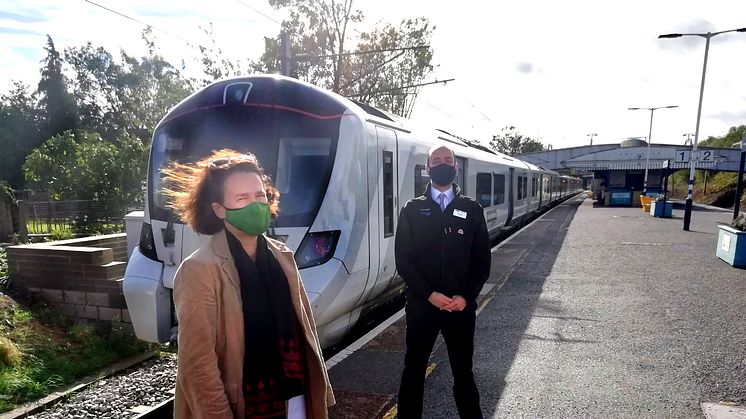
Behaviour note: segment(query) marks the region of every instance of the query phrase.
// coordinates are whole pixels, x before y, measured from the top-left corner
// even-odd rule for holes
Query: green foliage
[[[502,133],[498,135],[494,135],[489,145],[493,150],[504,154],[513,156],[519,154],[538,151],[542,151],[544,148],[543,144],[539,141],[523,135],[518,132],[514,126],[510,126],[502,129]]]
[[[44,122],[42,131],[46,137],[52,136],[64,131],[75,128],[77,120],[75,98],[67,91],[67,81],[63,73],[63,61],[53,42],[52,38],[48,35],[45,50],[47,54],[41,70],[41,78],[38,85],[38,92],[40,96],[40,102],[43,110]]]
[[[67,240],[74,238],[73,230],[69,228],[56,228],[51,231],[49,238],[51,242],[52,241]]]
[[[434,29],[426,18],[405,19],[396,26],[389,23],[377,25],[373,30],[366,32],[359,27],[365,18],[362,11],[353,9],[353,0],[338,2],[326,0],[309,2],[302,0],[269,0],[273,7],[289,11],[289,19],[283,22],[281,33],[275,38],[265,38],[265,52],[253,66],[254,71],[275,72],[281,69],[278,55],[282,34],[287,34],[293,56],[293,65],[290,71],[296,77],[402,116],[409,115],[420,88],[401,88],[418,84],[433,71],[432,60],[433,50],[429,48],[403,51],[371,52],[387,49],[428,45]],[[350,33],[356,33],[357,45],[350,46],[352,41]]]
[[[23,178],[21,170],[25,156],[35,147],[43,143],[43,138],[40,132],[40,121],[41,111],[37,104],[35,95],[29,92],[29,87],[19,82],[15,82],[9,93],[0,96],[0,148],[3,156],[0,160],[0,180],[7,180],[12,187],[21,188],[23,184]]]
[[[75,134],[69,130],[53,137],[31,153],[27,158],[23,168],[27,183],[33,190],[49,192],[55,200],[89,200],[95,202],[104,213],[113,216],[121,216],[127,206],[142,205],[146,172],[148,147],[139,139],[123,135],[116,144],[102,140],[98,134],[82,132]],[[81,220],[76,224],[87,225],[86,220]]]
[[[728,133],[723,136],[719,137],[710,137],[705,140],[700,142],[699,146],[717,147],[730,148],[734,144],[740,142],[743,137],[746,136],[746,125],[741,125],[736,127],[731,127],[728,132]]]
[[[8,272],[7,253],[5,249],[0,247],[0,277],[1,277],[8,274]]]
[[[12,343],[6,345],[0,340],[0,353],[6,347],[12,347],[18,350],[13,366],[0,361],[0,394],[5,395],[0,401],[0,413],[11,409],[17,404],[40,398],[53,391],[60,386],[70,384],[81,378],[92,374],[116,361],[148,350],[148,346],[113,326],[111,332],[99,333],[91,326],[71,323],[70,319],[47,305],[34,306],[30,309],[23,308],[0,294],[0,335]]]

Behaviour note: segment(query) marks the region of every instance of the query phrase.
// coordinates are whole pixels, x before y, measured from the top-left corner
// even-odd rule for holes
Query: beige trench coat
[[[226,418],[243,418],[245,405],[242,389],[244,354],[244,328],[239,276],[229,249],[225,231],[213,235],[210,241],[184,260],[176,274],[174,285],[174,299],[179,326],[178,341],[179,346],[174,415],[176,419],[199,418],[211,419]],[[288,281],[293,307],[304,337],[307,372],[306,399],[307,419],[327,419],[327,407],[334,405],[335,401],[323,359],[311,308],[291,251],[281,242],[267,238],[267,246],[279,263]]]

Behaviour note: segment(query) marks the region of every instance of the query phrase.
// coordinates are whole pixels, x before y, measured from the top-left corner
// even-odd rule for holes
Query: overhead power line
[[[489,117],[472,103],[472,102],[465,98],[466,102],[474,109],[484,117],[488,122],[493,123],[494,123]]]
[[[282,23],[264,13],[257,9],[245,3],[244,1],[240,0],[236,0],[238,3],[258,14],[271,21],[279,25],[282,25]]]
[[[293,58],[297,60],[301,59],[306,60],[324,58],[332,58],[342,56],[371,54],[375,53],[386,52],[401,51],[422,49],[429,48],[429,45],[425,45],[423,46],[419,46],[398,48],[382,49],[365,51],[349,52],[338,54],[316,55],[309,55],[303,54],[295,55]]]
[[[83,0],[86,2],[109,12],[117,15],[124,18],[135,22],[145,26],[156,30],[165,34],[183,41],[188,45],[192,47],[199,47],[208,50],[214,50],[211,48],[205,47],[201,44],[190,41],[187,39],[173,33],[152,25],[138,19],[134,18],[112,9],[97,3],[91,0]]]
[[[450,79],[440,80],[412,85],[404,86],[401,87],[364,93],[362,94],[350,95],[347,97],[358,97],[370,95],[375,95],[383,93],[387,93],[411,88],[419,87],[436,84],[444,84],[456,80],[453,78]]]

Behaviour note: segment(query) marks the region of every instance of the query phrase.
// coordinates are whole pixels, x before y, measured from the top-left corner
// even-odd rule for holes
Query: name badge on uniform
[[[466,219],[467,215],[467,212],[466,212],[456,209],[453,210],[453,215],[456,217],[464,219]]]

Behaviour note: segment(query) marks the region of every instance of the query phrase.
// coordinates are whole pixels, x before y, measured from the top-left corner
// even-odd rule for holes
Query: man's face
[[[453,154],[448,148],[442,147],[444,148],[439,148],[433,151],[429,157],[428,162],[428,169],[431,167],[435,167],[444,164],[455,166],[455,163]]]

